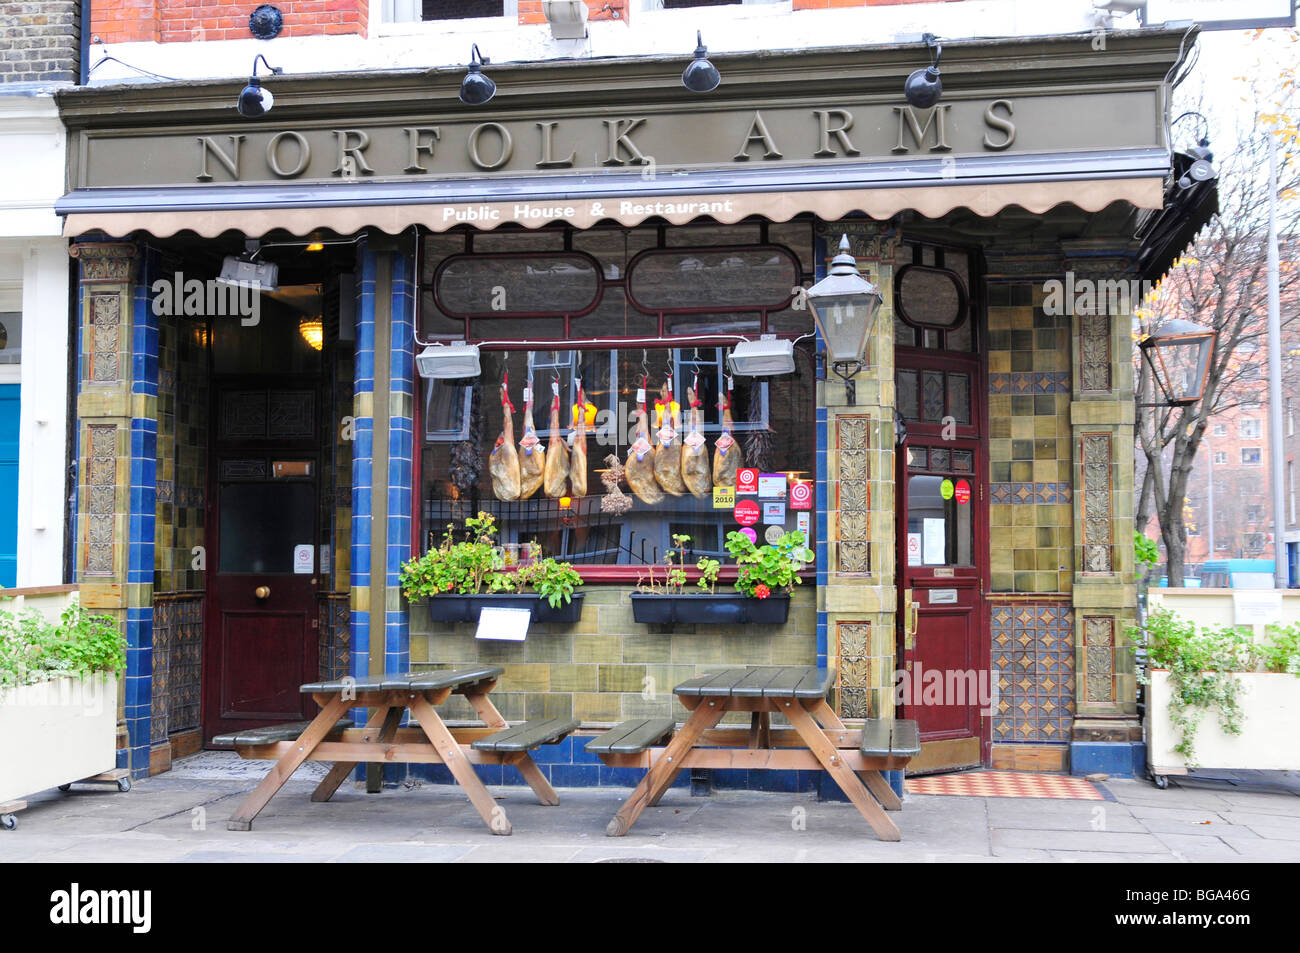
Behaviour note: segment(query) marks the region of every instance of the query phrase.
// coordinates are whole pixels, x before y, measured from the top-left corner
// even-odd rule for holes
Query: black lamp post
[[[850,405],[855,404],[855,390],[852,379],[865,365],[865,354],[883,299],[877,287],[860,274],[847,237],[843,234],[839,247],[839,254],[833,259],[828,276],[808,290],[807,299],[826,349],[828,363],[836,374],[845,380],[847,398]]]
[[[1218,336],[1217,332],[1183,319],[1176,319],[1167,323],[1140,342],[1139,348],[1164,399],[1159,403],[1149,406],[1185,407],[1194,404],[1202,398],[1208,376],[1210,359]]]

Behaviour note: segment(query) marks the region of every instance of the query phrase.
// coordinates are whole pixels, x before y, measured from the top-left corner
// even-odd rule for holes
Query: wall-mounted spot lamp
[[[693,92],[700,93],[711,92],[720,85],[720,73],[707,58],[707,49],[703,44],[701,31],[697,31],[697,47],[694,52],[694,57],[682,73],[682,83],[685,88]]]
[[[272,67],[263,55],[259,54],[254,58],[253,73],[246,86],[240,93],[237,102],[237,111],[246,118],[255,118],[266,114],[272,109],[274,99],[270,91],[262,86],[257,74],[257,69],[259,60],[274,75],[283,74],[283,68]]]
[[[474,106],[486,104],[494,97],[497,89],[496,83],[482,72],[482,66],[490,61],[482,56],[477,46],[473,43],[471,60],[460,88],[459,98],[464,104]]]
[[[939,101],[943,89],[940,74],[939,64],[942,54],[942,48],[934,34],[927,33],[922,36],[927,48],[933,52],[932,64],[928,67],[919,69],[911,73],[905,82],[904,92],[907,103],[916,108],[928,108],[933,106]]]

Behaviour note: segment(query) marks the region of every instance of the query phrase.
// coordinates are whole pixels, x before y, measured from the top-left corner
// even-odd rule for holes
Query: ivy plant
[[[1148,615],[1144,631],[1133,627],[1128,633],[1136,639],[1145,638],[1149,668],[1168,670],[1171,693],[1170,719],[1180,738],[1174,749],[1186,759],[1190,767],[1195,767],[1195,737],[1206,711],[1217,710],[1220,729],[1227,735],[1241,734],[1244,717],[1240,705],[1241,684],[1238,673],[1262,671],[1300,674],[1300,624],[1286,627],[1268,626],[1264,640],[1256,644],[1247,632],[1232,627],[1202,628],[1170,611],[1161,608]],[[1143,684],[1150,684],[1149,670],[1140,677]]]
[[[122,674],[126,664],[126,641],[116,621],[108,616],[91,614],[74,601],[62,613],[56,623],[33,608],[17,613],[0,609],[0,687],[32,684],[58,677],[84,677],[98,673]]]

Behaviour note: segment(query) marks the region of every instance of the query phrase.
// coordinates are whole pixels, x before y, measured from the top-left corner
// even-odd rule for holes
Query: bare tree
[[[1293,200],[1300,183],[1300,150],[1293,125],[1279,119],[1295,114],[1296,96],[1288,75],[1279,82],[1272,80],[1243,81],[1243,106],[1237,113],[1236,148],[1218,157],[1220,214],[1206,226],[1156,289],[1152,299],[1135,313],[1135,343],[1174,317],[1188,319],[1219,332],[1202,400],[1188,408],[1153,407],[1159,392],[1144,361],[1137,360],[1136,419],[1139,459],[1145,465],[1135,514],[1139,530],[1154,516],[1158,522],[1170,586],[1182,586],[1187,540],[1185,509],[1192,466],[1211,416],[1248,400],[1264,400],[1266,374],[1260,369],[1266,355],[1266,227],[1268,211],[1268,135],[1278,128],[1280,191],[1286,199],[1280,207],[1278,229],[1293,252],[1300,232],[1300,203]],[[1294,253],[1284,259],[1280,277],[1284,326],[1296,320],[1295,302],[1300,284]],[[1198,109],[1207,103],[1204,94],[1193,98],[1186,108]]]

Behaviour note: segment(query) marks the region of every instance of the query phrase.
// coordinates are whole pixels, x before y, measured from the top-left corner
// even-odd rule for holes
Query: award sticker
[[[948,479],[944,479],[940,485],[940,495],[945,501],[953,498],[955,490],[952,480]]]
[[[741,526],[748,527],[759,522],[761,513],[760,508],[754,500],[739,500],[734,506],[734,518]]]
[[[712,507],[715,509],[731,509],[735,506],[736,498],[735,488],[727,486],[714,486],[712,492]]]
[[[767,543],[771,545],[775,545],[779,543],[785,535],[783,527],[775,525],[769,525],[765,531],[764,536]]]

